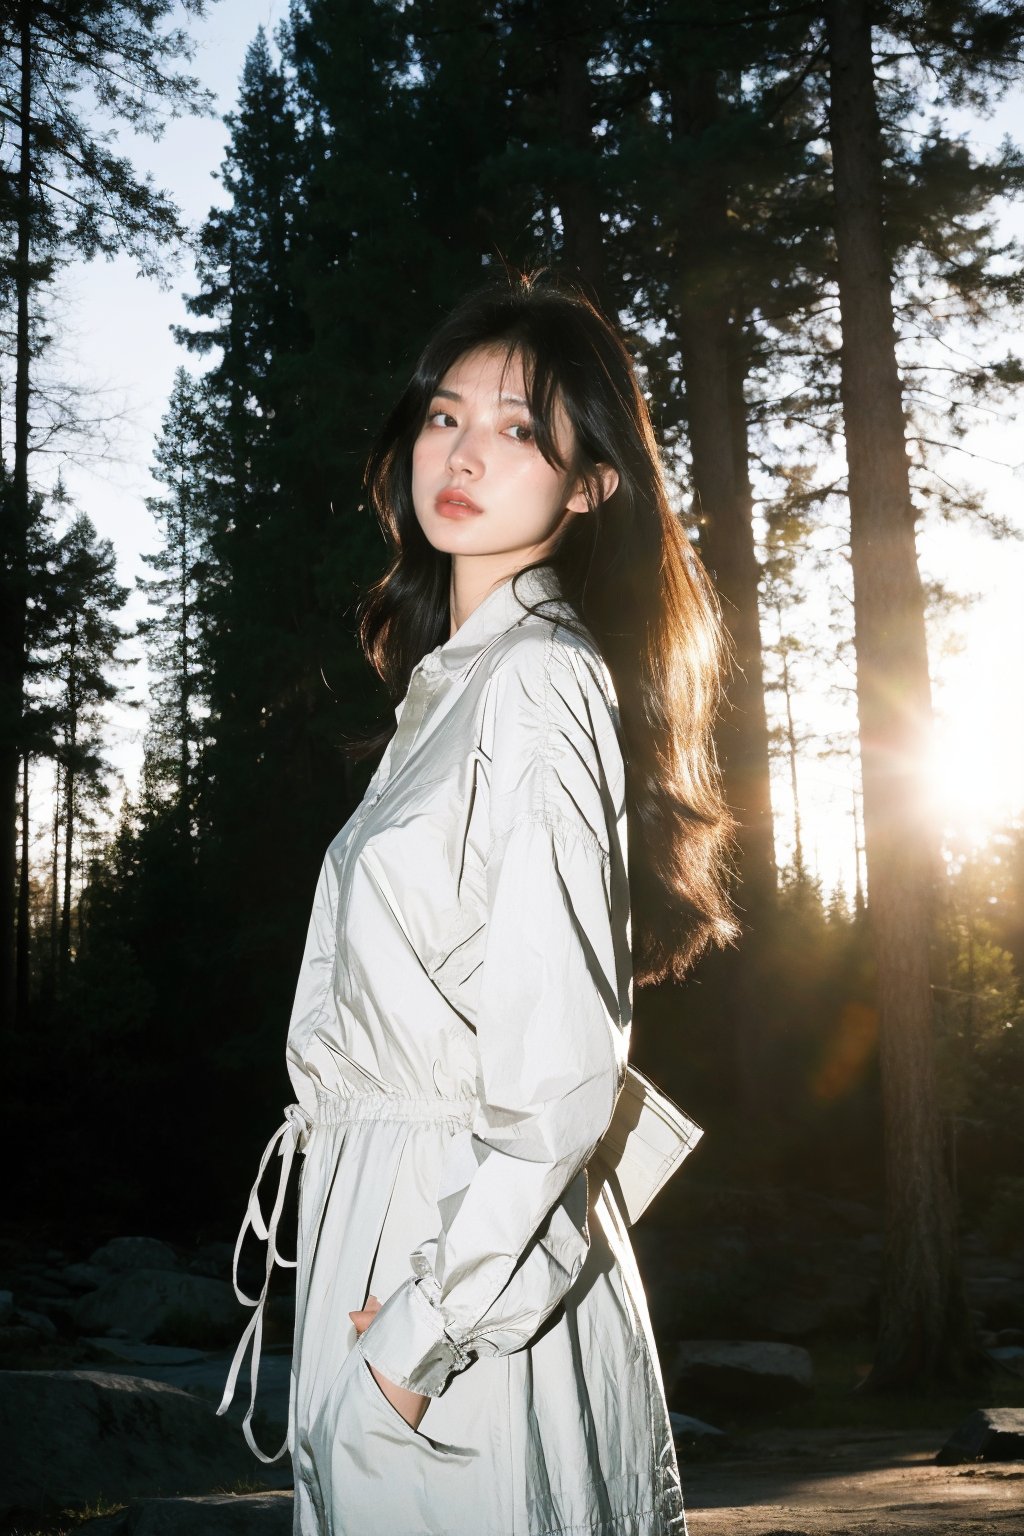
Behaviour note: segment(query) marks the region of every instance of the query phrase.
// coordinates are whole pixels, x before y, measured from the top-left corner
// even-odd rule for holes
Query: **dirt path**
[[[840,1431],[774,1432],[748,1436],[739,1455],[681,1464],[690,1536],[844,1536],[849,1533],[897,1536],[904,1532],[951,1536],[1024,1536],[1024,1462],[941,1467],[933,1461],[941,1439],[931,1433]]]

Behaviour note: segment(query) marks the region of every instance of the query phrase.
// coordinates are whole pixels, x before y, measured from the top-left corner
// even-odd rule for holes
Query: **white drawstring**
[[[256,1309],[238,1344],[230,1368],[222,1399],[216,1413],[221,1416],[230,1405],[247,1347],[252,1340],[252,1358],[250,1368],[251,1393],[249,1406],[243,1422],[243,1433],[250,1448],[262,1462],[269,1464],[278,1461],[288,1447],[288,1436],[275,1456],[267,1456],[256,1444],[250,1427],[255,1406],[262,1340],[264,1313],[274,1266],[296,1269],[298,1260],[283,1259],[276,1248],[277,1229],[286,1196],[289,1178],[296,1150],[303,1150],[312,1122],[306,1111],[297,1102],[286,1107],[284,1121],[271,1138],[262,1156],[257,1177],[251,1191],[246,1214],[235,1245],[232,1274],[235,1293],[241,1303]],[[245,1235],[250,1225],[259,1239],[267,1244],[266,1269],[262,1291],[257,1299],[249,1298],[240,1288],[238,1278],[238,1261]],[[277,1192],[269,1221],[264,1221],[259,1199],[259,1186],[275,1146],[282,1161]]]

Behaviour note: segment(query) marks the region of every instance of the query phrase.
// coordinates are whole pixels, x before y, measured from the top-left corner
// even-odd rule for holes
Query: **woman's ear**
[[[595,467],[601,483],[601,501],[606,501],[613,495],[619,484],[619,474],[611,465],[600,464]],[[591,510],[581,483],[580,487],[566,504],[567,510],[575,512],[585,512]]]

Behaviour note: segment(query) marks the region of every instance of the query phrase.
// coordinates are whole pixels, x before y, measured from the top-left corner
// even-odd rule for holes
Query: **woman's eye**
[[[532,428],[524,424],[514,424],[508,430],[512,433],[518,433],[522,435],[515,438],[516,441],[523,442],[532,442],[534,438],[534,434]]]
[[[426,425],[433,425],[438,424],[438,417],[446,421],[454,423],[454,418],[446,411],[442,409],[437,409],[428,414]]]

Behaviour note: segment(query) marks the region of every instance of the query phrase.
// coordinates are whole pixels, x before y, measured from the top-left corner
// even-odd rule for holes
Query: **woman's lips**
[[[452,492],[443,492],[436,498],[435,505],[437,510],[440,515],[451,518],[465,518],[479,514],[482,510],[467,496]]]

